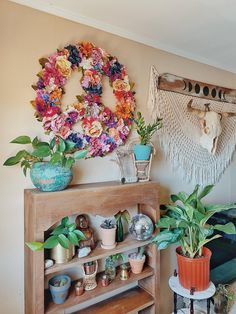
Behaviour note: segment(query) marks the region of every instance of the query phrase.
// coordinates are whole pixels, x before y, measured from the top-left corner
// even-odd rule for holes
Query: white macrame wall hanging
[[[163,128],[157,133],[157,138],[166,158],[170,160],[173,170],[177,172],[185,182],[190,182],[197,183],[201,185],[212,184],[218,182],[232,158],[236,143],[236,117],[226,118],[222,118],[221,122],[222,132],[218,138],[217,147],[215,154],[210,153],[200,145],[200,141],[201,131],[198,117],[187,110],[187,106],[190,100],[193,99],[193,107],[204,110],[206,102],[210,104],[210,110],[220,113],[225,112],[236,113],[236,105],[232,104],[236,99],[236,91],[225,88],[213,87],[212,85],[200,83],[190,80],[186,80],[178,85],[175,92],[168,90],[168,87],[165,88],[165,79],[162,82],[162,87],[167,90],[160,89],[160,78],[166,77],[164,75],[160,76],[155,68],[151,67],[149,96],[148,105],[150,114],[153,118],[158,116],[163,118]],[[169,88],[172,83],[170,79]]]

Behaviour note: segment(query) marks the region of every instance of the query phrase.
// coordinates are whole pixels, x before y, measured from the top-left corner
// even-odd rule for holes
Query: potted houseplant
[[[135,274],[138,274],[142,272],[143,268],[146,258],[144,251],[145,247],[140,247],[138,252],[136,252],[129,254],[129,260],[128,258],[131,267],[131,271]]]
[[[61,304],[64,303],[67,297],[71,283],[71,279],[69,276],[65,275],[61,274],[63,275],[57,275],[53,277],[49,280],[49,288],[52,296],[53,302],[57,304]]]
[[[4,166],[11,166],[20,163],[24,173],[26,176],[27,170],[30,170],[30,176],[32,181],[36,188],[43,191],[55,191],[62,190],[68,186],[72,179],[72,173],[71,169],[76,160],[86,157],[87,150],[75,151],[75,143],[67,140],[64,140],[60,137],[55,137],[50,142],[40,141],[36,136],[33,140],[29,136],[20,136],[11,141],[11,143],[22,144],[29,144],[32,146],[32,150],[20,150],[16,155],[9,158],[4,162]]]
[[[102,243],[101,242],[101,247],[105,249],[111,249],[115,248],[116,244],[116,224],[110,219],[105,219],[100,226],[101,239]]]
[[[122,242],[124,239],[124,233],[122,220],[126,221],[126,223],[129,223],[130,219],[130,215],[128,211],[126,210],[122,211],[120,211],[114,215],[116,222],[116,241],[118,242]]]
[[[222,236],[214,231],[224,232],[230,234],[235,234],[235,227],[233,223],[211,225],[207,223],[211,216],[218,212],[232,208],[234,204],[220,205],[206,205],[202,203],[202,198],[209,194],[214,185],[208,185],[201,190],[197,184],[194,190],[189,196],[185,192],[181,192],[176,195],[171,195],[171,199],[175,204],[166,206],[167,210],[166,214],[157,222],[156,226],[162,230],[151,240],[156,244],[159,249],[164,249],[175,243],[181,244],[176,250],[177,256],[179,280],[182,286],[187,289],[195,288],[196,292],[207,289],[209,285],[209,276],[211,251],[204,244]]]
[[[59,225],[51,232],[49,237],[47,238],[45,242],[26,242],[26,244],[31,250],[36,251],[43,249],[51,249],[51,258],[57,263],[63,263],[67,262],[72,259],[75,253],[75,245],[79,245],[79,241],[85,239],[84,235],[81,231],[76,229],[76,223],[70,223],[68,217],[64,217]]]
[[[136,129],[140,139],[140,143],[134,145],[134,151],[135,159],[138,160],[149,160],[152,150],[153,147],[150,143],[152,137],[156,131],[162,127],[162,119],[158,118],[151,124],[146,124],[141,112],[137,112],[137,117],[134,121],[136,126]]]

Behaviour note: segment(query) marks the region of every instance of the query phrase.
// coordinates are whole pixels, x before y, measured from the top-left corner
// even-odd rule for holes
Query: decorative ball
[[[150,238],[152,236],[154,229],[152,220],[146,215],[142,214],[138,214],[133,217],[132,216],[131,222],[129,226],[129,231],[132,236],[133,237],[138,240],[146,240]]]

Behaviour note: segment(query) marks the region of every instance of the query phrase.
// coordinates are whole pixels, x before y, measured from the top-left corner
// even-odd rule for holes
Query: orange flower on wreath
[[[93,51],[94,45],[92,43],[88,42],[83,42],[81,43],[79,48],[82,54],[87,57],[91,55],[92,53],[92,49]]]
[[[123,104],[117,103],[116,106],[116,116],[117,114],[118,118],[129,119],[131,117],[134,110],[133,106],[130,106],[132,105],[128,102],[126,102]]]
[[[59,105],[61,104],[62,90],[58,88],[57,88],[52,92],[51,92],[49,97],[51,102],[52,101],[53,101],[55,105]]]

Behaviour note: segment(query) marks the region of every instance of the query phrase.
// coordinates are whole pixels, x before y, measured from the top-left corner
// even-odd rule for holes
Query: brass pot
[[[51,249],[51,259],[52,259],[56,262],[54,263],[60,264],[68,262],[72,259],[75,254],[75,246],[71,244],[69,244],[69,249],[67,249],[63,248],[59,243],[58,245]]]

